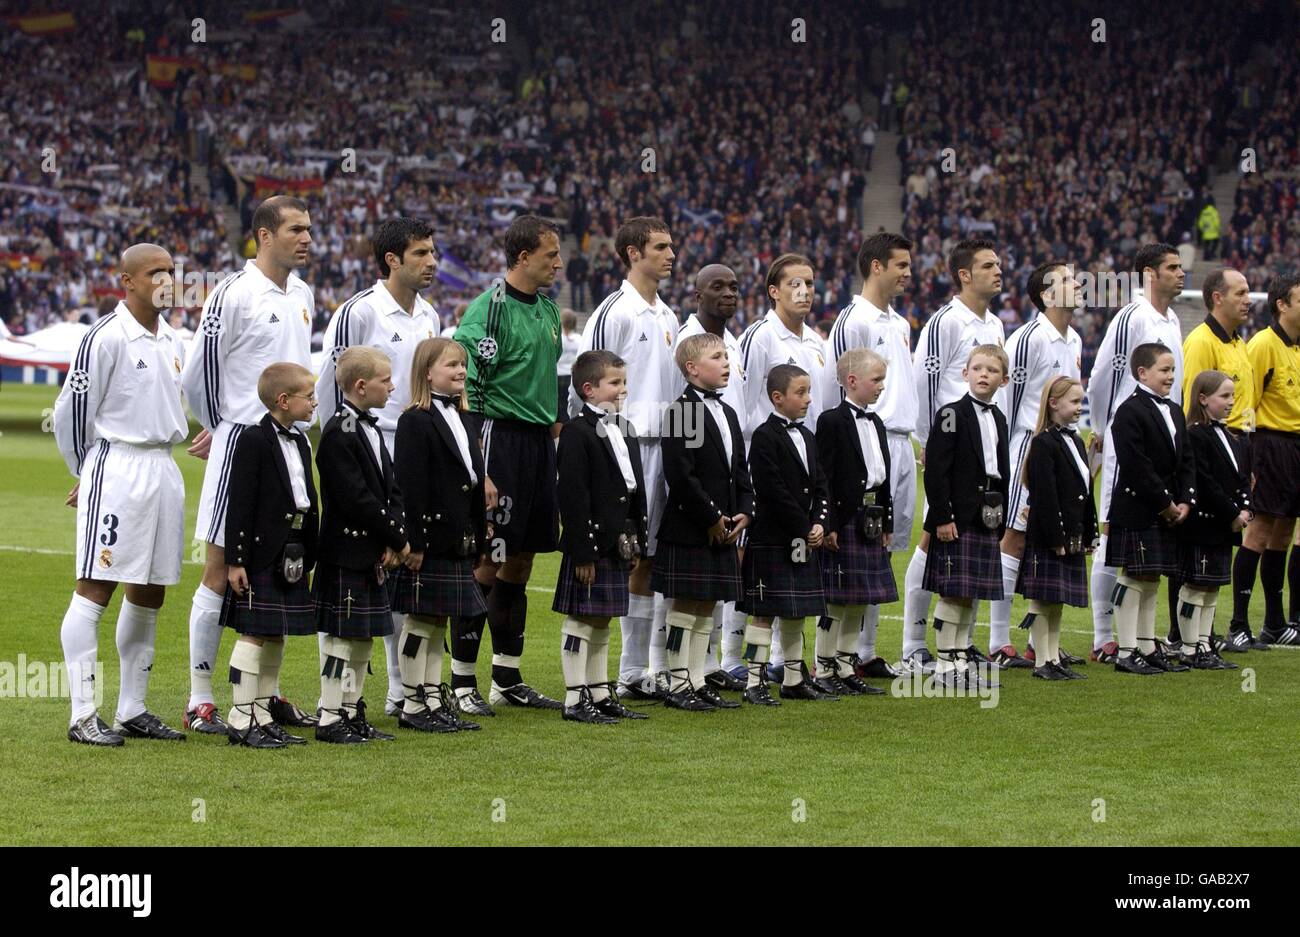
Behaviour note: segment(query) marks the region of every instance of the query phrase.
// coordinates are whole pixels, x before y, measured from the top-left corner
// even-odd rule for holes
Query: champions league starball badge
[[[68,379],[68,385],[75,394],[84,394],[89,390],[90,384],[90,378],[88,373],[84,370],[79,369],[72,372]]]
[[[1018,384],[1022,384],[1027,381],[1028,371],[1026,367],[1015,367],[1011,373],[1011,382]]]
[[[485,337],[478,342],[476,348],[478,354],[483,360],[488,361],[494,358],[497,352],[498,348],[496,341],[489,337]]]
[[[211,313],[203,318],[200,328],[204,335],[208,337],[217,337],[220,333],[222,329],[222,324],[219,315]]]
[[[924,369],[929,374],[937,374],[941,369],[941,362],[938,356],[931,355],[926,357],[924,361]]]

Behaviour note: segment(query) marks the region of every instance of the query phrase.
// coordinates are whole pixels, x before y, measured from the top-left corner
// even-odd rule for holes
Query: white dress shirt
[[[435,399],[431,404],[431,409],[448,427],[453,437],[456,441],[461,459],[469,476],[471,488],[477,485],[478,478],[474,470],[469,449],[468,437],[456,406],[449,406]]]
[[[1064,434],[1067,443],[1067,447],[1086,488],[1090,482],[1090,473],[1075,443],[1075,438],[1069,434]]]
[[[807,450],[803,435],[800,431],[799,425],[788,425],[787,430],[806,472],[809,471]]]
[[[1138,389],[1144,392],[1156,401],[1156,405],[1164,420],[1172,442],[1176,443],[1176,429],[1170,413],[1169,407],[1170,399],[1162,397],[1156,394],[1144,385],[1138,384]]]
[[[870,419],[855,417],[854,422],[867,472],[867,488],[874,488],[885,481],[885,470],[884,457],[880,447],[878,435]],[[849,406],[854,413],[862,412],[850,402]]]
[[[985,471],[988,477],[1001,479],[997,457],[998,437],[996,425],[992,410],[993,404],[986,405],[976,399],[972,396],[980,430]]]
[[[1240,470],[1233,448],[1223,425],[1217,422],[1213,423],[1216,434],[1228,455],[1235,469],[1239,472]]]
[[[307,491],[304,468],[296,442],[296,437],[300,434],[291,428],[289,437],[280,432],[277,433],[277,439],[284,457],[290,481],[290,485],[296,508],[300,511],[309,510],[310,502]]]
[[[636,491],[636,482],[630,459],[630,455],[626,441],[616,420],[609,418],[604,411],[588,403],[586,408],[600,417],[604,425],[604,432],[609,440],[614,453],[628,493]]]
[[[721,400],[707,397],[703,397],[706,409],[711,415],[718,429],[722,439],[727,459],[728,467],[730,467],[733,458],[732,439]]]

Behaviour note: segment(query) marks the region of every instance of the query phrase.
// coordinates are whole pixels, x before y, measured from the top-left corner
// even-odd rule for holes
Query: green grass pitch
[[[1294,722],[1300,701],[1300,654],[1277,649],[1233,657],[1247,670],[1129,678],[1094,664],[1083,669],[1090,679],[1052,686],[1021,670],[1004,673],[997,706],[983,709],[975,699],[862,698],[700,714],[652,709],[650,720],[601,728],[564,723],[557,712],[502,711],[479,732],[440,736],[403,734],[394,742],[344,750],[322,744],[268,752],[232,748],[222,739],[192,735],[184,744],[130,741],[120,750],[95,750],[66,741],[67,699],[0,697],[0,844],[1028,844],[1091,845],[1294,844],[1298,825]],[[74,515],[62,502],[72,483],[43,421],[55,390],[9,384],[0,391],[0,662],[60,661],[59,626],[73,586]],[[176,725],[188,692],[187,613],[200,570],[194,555],[162,608],[149,707]],[[540,557],[533,578],[524,674],[549,696],[560,693],[559,616],[549,610],[559,555]],[[317,698],[316,643],[289,641],[283,676],[286,695],[307,707]],[[100,647],[107,683],[101,714],[110,720],[119,682],[113,635],[120,589],[101,626]],[[1070,609],[1064,619],[1063,645],[1078,654],[1090,647],[1090,613]],[[901,647],[900,604],[884,609],[878,645],[893,660]],[[176,449],[188,489],[187,532],[191,533],[203,465]],[[382,715],[383,647],[377,642],[370,696],[377,726],[393,731],[393,720]],[[232,638],[225,636],[213,685],[223,711],[231,698],[225,676]],[[489,644],[484,641],[479,680],[486,687]],[[894,557],[900,585],[908,554]],[[617,662],[617,626],[610,656]],[[1017,598],[1013,622],[1025,611]]]

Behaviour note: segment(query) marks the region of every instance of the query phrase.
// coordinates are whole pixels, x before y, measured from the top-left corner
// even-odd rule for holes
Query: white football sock
[[[571,617],[566,617],[562,623],[561,634],[561,656],[562,670],[566,686],[564,705],[568,707],[576,706],[580,700],[582,690],[586,688],[589,644],[592,634],[592,627]]]
[[[227,722],[232,728],[242,732],[252,724],[260,682],[261,659],[263,646],[252,642],[237,639],[231,653],[230,664],[232,683],[232,703],[227,715]],[[264,724],[259,711],[258,722]]]
[[[415,715],[422,711],[422,704],[418,696],[419,687],[427,682],[426,675],[434,628],[432,623],[422,618],[408,614],[403,616],[403,624],[399,642],[399,664],[403,689],[403,712],[409,715]]]
[[[212,676],[221,639],[220,615],[223,603],[223,597],[200,583],[194,593],[189,623],[190,665],[191,689],[187,709],[192,710],[202,703],[213,703],[212,686]]]
[[[782,686],[792,686],[800,684],[803,680],[802,667],[804,648],[804,619],[783,620],[780,638],[784,663]]]
[[[658,673],[666,669],[669,673],[669,687],[672,692],[680,692],[686,688],[686,682],[689,677],[689,656],[695,617],[686,613],[675,610],[667,611],[665,616],[666,638],[664,667],[652,671]]]
[[[747,688],[758,686],[763,682],[772,638],[771,629],[750,624],[744,630],[743,639],[745,646],[744,655],[748,668]]]
[[[881,608],[877,605],[863,607],[862,616],[862,623],[860,629],[855,633],[852,624],[854,616],[851,612],[846,619],[843,635],[846,642],[851,643],[856,640],[856,653],[863,662],[869,662],[877,656],[876,641]]]
[[[1116,640],[1115,630],[1119,626],[1114,620],[1114,612],[1112,596],[1119,572],[1119,568],[1106,565],[1105,560],[1108,535],[1102,534],[1093,555],[1093,562],[1090,578],[1090,599],[1094,628],[1093,648],[1097,649],[1109,642]]]
[[[96,681],[98,623],[106,608],[74,592],[62,622],[60,633],[71,700],[71,715],[70,726],[97,710],[97,694],[102,695],[103,689]]]
[[[608,626],[592,626],[588,646],[586,683],[590,689],[593,701],[600,702],[611,694],[608,686],[609,676],[608,652],[610,640],[610,630]]]
[[[655,593],[652,620],[649,631],[648,654],[648,668],[650,673],[657,674],[668,669],[666,648],[667,634],[667,617],[669,613],[669,601],[660,593]]]
[[[903,657],[906,658],[926,646],[926,631],[928,624],[930,603],[934,594],[922,588],[927,557],[927,552],[918,546],[911,557],[905,574],[904,585],[904,622]]]
[[[404,624],[405,615],[394,612],[392,616],[394,627],[393,633],[384,637],[383,641],[385,649],[386,667],[388,680],[387,701],[401,702],[403,698],[403,684],[400,665],[400,637]]]
[[[744,638],[746,622],[744,613],[736,611],[734,602],[723,603],[724,610],[724,625],[721,641],[721,667],[729,672],[744,664],[742,657],[745,642]]]
[[[621,644],[619,679],[623,684],[636,684],[643,680],[646,674],[650,633],[654,611],[654,597],[629,594],[628,614],[620,618]]]
[[[724,602],[715,604],[710,620],[712,626],[709,634],[704,666],[705,675],[715,672],[720,669],[718,653],[726,619]]]
[[[1021,559],[1002,552],[1000,556],[1004,599],[990,601],[990,628],[989,651],[990,655],[1010,643],[1010,621],[1012,600],[1019,571]]]
[[[256,710],[258,721],[263,724],[273,721],[268,706],[270,698],[279,696],[279,681],[285,648],[284,640],[266,639],[261,648]]]
[[[154,644],[158,609],[135,605],[123,597],[116,628],[116,641],[120,663],[120,687],[116,718],[121,722],[146,712],[145,698],[154,657]]]

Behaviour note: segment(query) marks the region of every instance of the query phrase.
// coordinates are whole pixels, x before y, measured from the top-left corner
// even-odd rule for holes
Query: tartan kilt
[[[735,545],[711,546],[695,546],[670,543],[661,540],[658,544],[652,567],[651,584],[653,591],[662,593],[665,597],[713,601],[738,601],[742,592],[739,558]]]
[[[941,597],[999,600],[1004,598],[998,533],[980,528],[959,530],[958,540],[944,543],[935,536],[931,537],[923,579],[922,588]],[[951,572],[948,572],[948,560],[951,560]]]
[[[826,603],[822,588],[821,549],[809,549],[807,562],[795,563],[790,559],[791,547],[787,545],[750,545],[746,548],[742,564],[743,595],[737,600],[736,608],[749,615],[766,618],[779,617],[790,619],[825,615]],[[757,587],[762,582],[761,596]]]
[[[361,640],[385,636],[393,632],[393,627],[387,587],[379,582],[373,567],[360,571],[343,568],[319,561],[312,585],[312,594],[315,601],[317,630],[336,637]],[[352,599],[350,604],[345,600],[349,594]]]
[[[1030,545],[1022,558],[1015,590],[1027,599],[1053,604],[1064,604],[1084,608],[1088,606],[1088,585],[1085,553],[1059,556],[1050,548],[1042,545]]]
[[[1232,546],[1225,545],[1202,546],[1183,541],[1179,543],[1179,575],[1182,582],[1189,585],[1204,587],[1218,587],[1229,584],[1231,579]],[[1204,567],[1200,564],[1203,558],[1205,562]]]
[[[825,551],[822,561],[822,582],[825,601],[829,604],[854,605],[880,605],[898,600],[898,592],[889,552],[880,542],[872,543],[863,542],[855,523],[849,523],[837,531],[838,552]]]
[[[301,636],[313,634],[317,630],[315,608],[306,572],[297,583],[287,586],[280,583],[273,564],[265,569],[248,575],[249,587],[252,594],[251,608],[248,593],[242,598],[235,595],[232,588],[227,584],[221,611],[220,624],[240,634],[263,637]]]
[[[392,612],[435,617],[471,617],[487,613],[482,593],[473,576],[473,559],[469,557],[453,559],[426,556],[418,573],[403,566],[387,575],[385,584]],[[415,585],[418,579],[419,584],[418,599]]]
[[[602,557],[595,561],[595,578],[590,588],[581,584],[573,573],[576,565],[568,554],[564,553],[558,574],[552,610],[566,615],[605,618],[627,615],[629,601],[628,580],[628,563],[614,556]]]
[[[1112,523],[1107,540],[1106,564],[1123,568],[1126,573],[1132,575],[1156,575],[1168,576],[1174,574],[1178,568],[1178,547],[1176,535],[1172,529],[1159,525],[1143,529],[1133,529],[1117,527]]]

